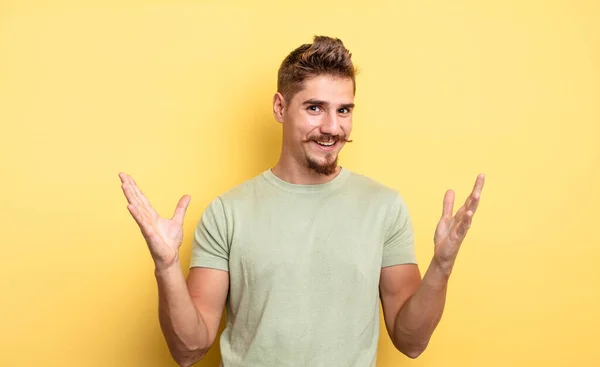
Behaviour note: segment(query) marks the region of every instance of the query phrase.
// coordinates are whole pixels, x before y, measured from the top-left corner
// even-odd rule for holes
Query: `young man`
[[[283,127],[283,141],[280,159],[274,167],[215,198],[206,209],[195,230],[189,276],[186,283],[180,267],[178,252],[183,236],[182,224],[190,199],[187,194],[181,198],[171,220],[159,217],[130,176],[120,173],[129,211],[140,227],[154,260],[159,293],[159,321],[173,358],[182,366],[189,366],[201,359],[216,339],[223,309],[227,301],[227,325],[221,336],[222,367],[336,366],[375,367],[379,329],[379,299],[382,303],[387,331],[397,349],[411,358],[416,358],[424,351],[441,317],[445,302],[447,284],[458,251],[477,208],[484,181],[484,175],[478,175],[473,192],[453,217],[454,192],[449,190],[445,193],[442,215],[434,236],[434,255],[422,280],[415,258],[411,220],[403,199],[396,191],[337,165],[338,154],[350,137],[355,86],[355,73],[350,54],[339,39],[316,36],[313,43],[300,46],[283,61],[278,73],[278,90],[273,101],[274,117]]]

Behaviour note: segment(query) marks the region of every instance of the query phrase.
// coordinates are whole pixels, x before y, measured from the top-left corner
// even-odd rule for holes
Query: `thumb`
[[[179,222],[183,224],[183,220],[188,206],[191,200],[191,196],[187,195],[184,195],[179,201],[176,208],[173,216],[171,219],[175,221]]]

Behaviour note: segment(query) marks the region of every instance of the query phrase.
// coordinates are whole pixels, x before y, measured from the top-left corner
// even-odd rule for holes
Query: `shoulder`
[[[402,199],[401,195],[398,189],[385,184],[368,176],[351,171],[348,180],[348,186],[353,190],[363,195],[366,195],[375,199],[381,199],[387,202],[393,203]]]
[[[234,186],[218,195],[214,200],[221,202],[221,205],[226,206],[234,205],[239,202],[248,200],[256,197],[257,193],[264,184],[264,172],[262,172]]]
[[[355,172],[351,172],[348,182],[354,196],[363,203],[367,203],[366,206],[370,207],[377,211],[385,212],[387,217],[395,217],[409,214],[408,206],[404,198],[399,189],[383,183],[377,180]]]
[[[248,206],[256,195],[257,188],[261,185],[260,181],[264,180],[261,173],[242,182],[226,190],[210,199],[202,214],[204,221],[211,220],[226,225],[230,229],[227,223],[231,221],[234,216],[234,213],[240,209]]]

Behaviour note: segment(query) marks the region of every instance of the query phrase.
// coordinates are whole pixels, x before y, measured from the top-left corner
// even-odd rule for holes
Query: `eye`
[[[312,105],[307,108],[310,111],[315,112],[319,112],[320,110],[320,106],[316,105]]]
[[[347,108],[342,108],[337,111],[342,114],[346,114],[350,113],[350,110]]]

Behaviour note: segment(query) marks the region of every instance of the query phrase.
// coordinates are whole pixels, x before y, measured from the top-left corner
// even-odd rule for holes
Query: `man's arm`
[[[184,195],[179,201],[171,219],[160,217],[131,176],[120,171],[119,175],[128,204],[127,208],[138,225],[147,244],[155,264],[155,276],[158,284],[159,302],[159,321],[170,352],[180,366],[190,366],[204,356],[215,340],[229,285],[229,275],[228,271],[203,268],[192,268],[188,276],[187,285],[181,270],[178,253],[183,237],[183,222],[186,211],[191,199],[190,195]],[[218,243],[210,242],[218,247],[226,241],[220,235],[218,222],[214,216],[216,199],[210,209],[206,211],[197,228],[195,239],[201,238],[218,238]],[[227,270],[226,254],[221,253],[220,267]]]
[[[173,266],[163,270],[156,270],[155,274],[158,286],[159,300],[159,317],[161,328],[172,356],[180,366],[190,366],[198,361],[206,354],[216,338],[229,286],[229,275],[227,271],[205,268],[191,268],[187,280],[187,286],[178,261]]]
[[[413,264],[391,266],[381,269],[380,292],[386,327],[392,341],[396,348],[404,354],[411,358],[416,358],[425,350],[434,331],[441,318],[445,304],[447,283],[448,279],[433,260],[422,280],[417,266]]]
[[[411,358],[416,358],[425,350],[433,332],[441,319],[445,304],[448,281],[461,245],[471,225],[473,217],[478,206],[485,176],[481,173],[477,178],[472,192],[466,200],[465,204],[453,216],[454,194],[453,190],[448,190],[444,197],[442,216],[436,228],[434,236],[434,256],[422,280],[417,266],[410,264],[385,267],[381,270],[380,287],[380,294],[384,311],[384,316],[387,330],[396,348]]]

